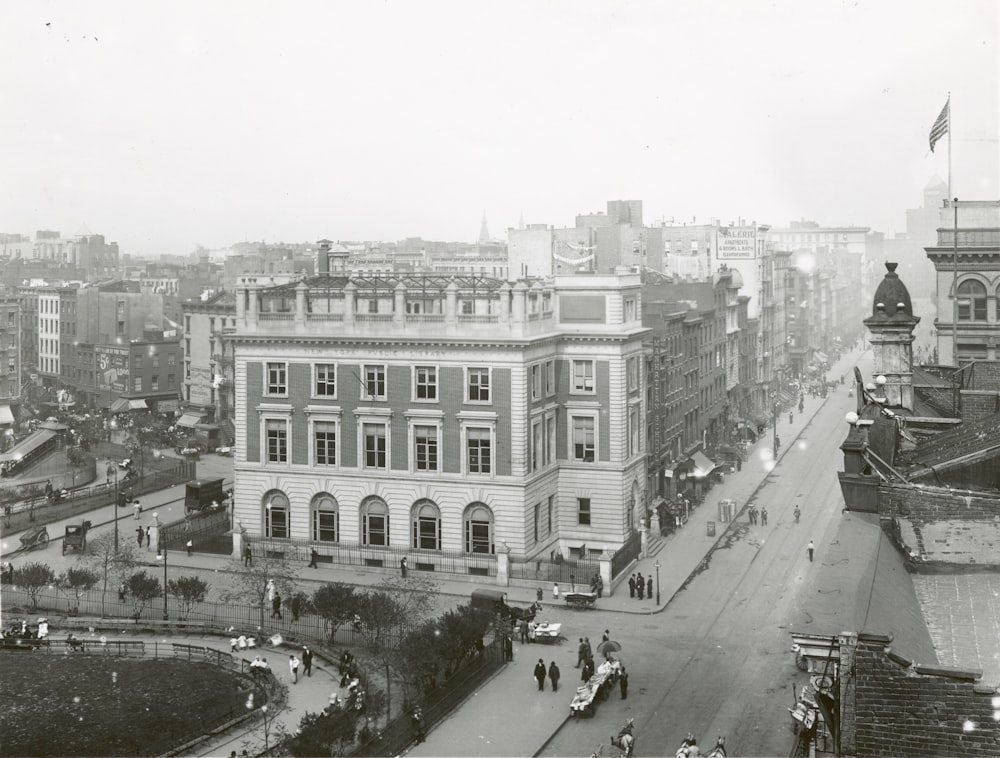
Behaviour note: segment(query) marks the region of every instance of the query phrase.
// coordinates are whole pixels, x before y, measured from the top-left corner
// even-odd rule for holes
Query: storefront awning
[[[145,400],[141,398],[136,399],[129,399],[128,403],[129,405],[129,409],[132,410],[148,409],[148,407]]]
[[[193,428],[201,422],[202,416],[195,414],[185,413],[176,421],[176,426],[181,426]]]
[[[690,457],[694,464],[694,468],[693,475],[697,477],[705,477],[711,474],[716,469],[717,465],[701,451],[697,451]]]
[[[824,353],[818,350],[814,352],[814,360],[820,363],[828,363],[828,356]]]
[[[119,398],[113,402],[110,408],[112,413],[120,413],[129,409],[129,401],[123,398]]]
[[[0,425],[10,425],[14,424],[14,418],[9,405],[3,404],[0,407]]]

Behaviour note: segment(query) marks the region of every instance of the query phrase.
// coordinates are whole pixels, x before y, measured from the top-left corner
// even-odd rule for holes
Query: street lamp
[[[660,603],[660,578],[659,574],[660,564],[658,560],[653,564],[656,571],[656,604],[659,605]]]
[[[110,485],[111,476],[114,474],[115,483],[114,488],[113,512],[114,514],[114,538],[115,554],[117,555],[119,542],[118,523],[118,480],[117,467],[110,461],[106,471],[108,485]]]
[[[162,560],[164,573],[163,580],[163,621],[169,621],[167,599],[168,594],[167,589],[167,567],[168,563],[167,556],[167,549],[165,540],[161,537],[158,541],[157,560]]]

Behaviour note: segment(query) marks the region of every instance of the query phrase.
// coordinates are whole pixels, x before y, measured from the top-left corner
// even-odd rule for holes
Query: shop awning
[[[193,428],[201,422],[202,416],[195,414],[185,413],[176,421],[176,426],[181,426]]]
[[[128,399],[129,410],[133,410],[148,409],[145,399],[139,398],[137,399]]]
[[[14,418],[9,405],[4,404],[0,404],[0,425],[10,425],[14,424]]]
[[[124,398],[119,398],[113,402],[110,408],[112,413],[120,413],[129,409],[129,401]]]
[[[697,477],[705,477],[711,474],[715,469],[718,466],[701,451],[696,451],[690,458],[694,464],[694,468],[693,475]]]
[[[814,352],[814,360],[820,363],[828,363],[828,358],[826,354],[818,350]]]

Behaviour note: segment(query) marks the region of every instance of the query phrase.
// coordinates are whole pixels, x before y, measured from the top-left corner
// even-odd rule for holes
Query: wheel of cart
[[[48,544],[49,538],[46,526],[38,526],[30,529],[20,536],[20,541],[23,549],[28,550],[39,548],[43,548]]]

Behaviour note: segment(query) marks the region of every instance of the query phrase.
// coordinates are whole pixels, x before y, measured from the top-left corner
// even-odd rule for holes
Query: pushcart
[[[564,598],[567,604],[572,607],[583,608],[593,608],[597,598],[597,593],[593,592],[571,592],[564,594]]]
[[[536,625],[534,629],[534,641],[537,642],[552,644],[561,644],[565,638],[561,634],[561,623],[542,622]]]
[[[48,532],[46,526],[38,526],[30,529],[21,535],[20,540],[22,550],[30,550],[36,548],[43,548],[48,544],[49,538]]]

